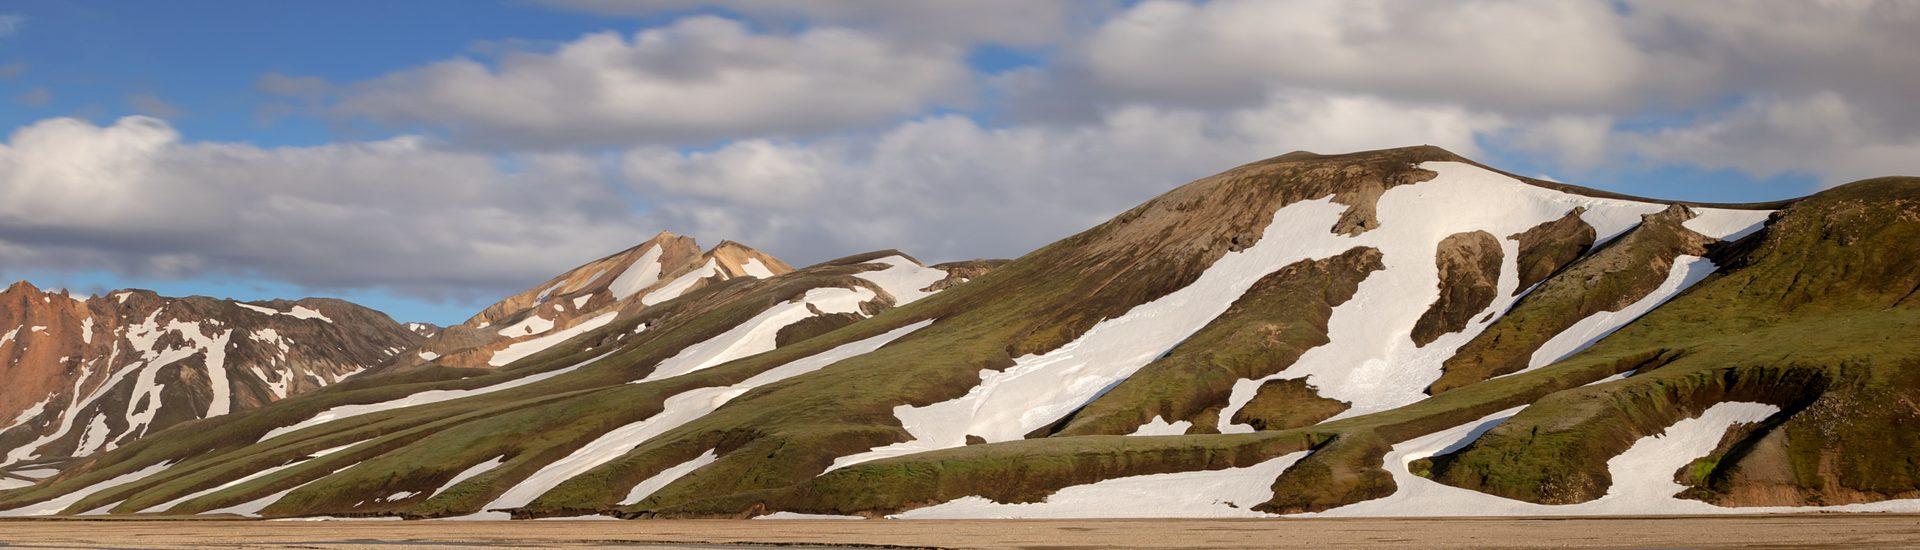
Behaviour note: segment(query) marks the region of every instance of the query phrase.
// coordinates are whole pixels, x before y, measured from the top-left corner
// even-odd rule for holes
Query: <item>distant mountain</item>
[[[623,312],[633,313],[716,282],[740,277],[765,278],[793,271],[785,262],[729,240],[703,253],[692,238],[663,232],[635,247],[581,266],[530,289],[497,302],[461,324],[436,330],[413,354],[398,359],[390,368],[403,370],[429,364],[466,367],[501,367],[609,322]]]
[[[257,408],[283,398],[320,389],[391,359],[421,339],[379,312],[338,300],[238,302],[202,297],[166,298],[144,290],[118,290],[101,297],[77,298],[63,292],[46,292],[21,281],[0,292],[0,377],[7,382],[0,390],[0,471],[17,473],[0,481],[8,489],[35,478],[18,472],[45,472],[69,458],[89,457],[183,422]]]
[[[0,514],[127,513],[440,517],[1086,517],[1711,513],[1828,510],[1920,511],[1920,434],[1920,339],[1920,178],[1867,179],[1790,202],[1718,206],[1630,197],[1506,174],[1434,147],[1415,147],[1337,155],[1292,152],[1201,179],[1015,260],[930,264],[887,250],[788,271],[761,257],[769,272],[732,271],[682,238],[664,235],[510,298],[422,346],[422,351],[348,383],[134,440],[32,486],[0,493]]]

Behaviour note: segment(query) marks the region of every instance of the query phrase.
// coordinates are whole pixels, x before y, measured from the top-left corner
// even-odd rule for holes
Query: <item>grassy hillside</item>
[[[1757,401],[1783,409],[1763,424],[1733,429],[1710,455],[1675,472],[1694,498],[1726,505],[1844,503],[1920,495],[1913,403],[1919,380],[1920,276],[1920,179],[1890,178],[1842,186],[1784,207],[1765,230],[1732,243],[1695,230],[1696,209],[1669,203],[1607,204],[1604,193],[1530,180],[1495,188],[1538,199],[1499,231],[1384,225],[1435,219],[1382,218],[1391,199],[1462,200],[1435,196],[1475,182],[1429,182],[1465,160],[1437,148],[1421,147],[1339,155],[1287,154],[1187,184],[1100,225],[1009,262],[955,262],[911,290],[939,292],[906,304],[869,278],[891,251],[833,261],[769,279],[728,279],[644,310],[500,370],[431,367],[365,378],[248,413],[188,424],[100,456],[40,486],[0,493],[0,508],[40,501],[157,464],[174,463],[159,474],[92,494],[65,509],[135,512],[163,505],[173,513],[207,512],[263,499],[263,515],[457,516],[498,508],[520,517],[608,514],[626,517],[740,517],[780,511],[878,516],[978,495],[997,502],[1041,502],[1061,489],[1129,476],[1244,468],[1304,450],[1305,456],[1269,481],[1274,497],[1246,507],[1268,513],[1316,512],[1390,495],[1399,489],[1383,462],[1396,445],[1524,405],[1519,415],[1454,452],[1413,464],[1428,479],[1532,503],[1592,501],[1609,487],[1607,461],[1638,441],[1722,401]],[[1311,232],[1281,237],[1342,243],[1394,228],[1407,240],[1285,255],[1209,300],[1225,311],[1178,329],[1185,339],[1132,356],[1050,364],[1045,358],[1087,343],[1087,335],[1212,276],[1208,270],[1262,244],[1279,211],[1298,204]],[[1434,376],[1411,383],[1412,403],[1387,409],[1336,399],[1321,377],[1286,374],[1312,352],[1352,345],[1355,306],[1416,306],[1402,326],[1379,326],[1381,347],[1429,352]],[[960,411],[1021,423],[1016,434],[967,432],[936,441],[920,412],[990,391],[1054,391],[1008,374],[1043,369],[1096,369],[1136,359],[1133,370],[1072,395],[1071,410]],[[777,347],[672,376],[650,377],[656,366],[817,289],[872,291],[856,312],[820,312],[778,328]],[[1708,257],[1719,270],[1581,353],[1536,369],[1532,357],[1573,326],[1654,298],[1688,256]],[[377,403],[427,391],[482,388],[562,370],[564,374],[510,389],[325,422],[261,441],[263,435],[342,405]],[[1333,368],[1380,373],[1382,388],[1407,375],[1357,354],[1319,359]],[[849,459],[908,444],[900,455],[854,463]],[[557,478],[551,470],[584,454],[601,453]],[[630,439],[607,439],[659,421]],[[1161,436],[1127,435],[1152,426]]]

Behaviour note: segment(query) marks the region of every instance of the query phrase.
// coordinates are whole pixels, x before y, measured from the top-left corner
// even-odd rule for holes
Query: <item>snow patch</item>
[[[324,475],[317,477],[313,480],[291,488],[250,501],[222,508],[200,512],[205,515],[220,514],[233,514],[252,517],[257,517],[262,509],[276,502],[290,493],[334,474],[353,465],[348,465],[331,471]]]
[[[1735,241],[1760,230],[1775,210],[1746,210],[1703,208],[1695,208],[1694,212],[1696,216],[1683,222],[1683,227],[1711,238],[1731,241]]]
[[[489,360],[489,365],[497,367],[505,366],[569,340],[576,336],[592,331],[613,321],[619,315],[616,311],[606,313],[581,322],[571,327],[542,336],[514,343],[494,353]]]
[[[695,284],[704,279],[715,276],[726,277],[719,268],[716,260],[709,258],[703,266],[680,276],[642,297],[641,302],[645,305],[655,305],[679,297],[692,288]]]
[[[3,433],[15,427],[19,426],[40,415],[45,411],[45,408],[52,398],[51,395],[20,412],[13,421],[3,428],[0,428],[0,433]]]
[[[651,246],[610,283],[609,290],[617,301],[622,301],[655,284],[661,275],[662,266],[659,261],[663,248],[656,244]]]
[[[898,328],[883,334],[850,343],[770,369],[731,386],[698,388],[680,393],[666,399],[661,412],[650,417],[612,430],[559,460],[545,466],[482,508],[487,510],[521,507],[569,479],[619,457],[654,437],[704,416],[734,398],[758,387],[817,370],[846,359],[873,351],[900,337],[931,324],[931,319]]]
[[[1192,422],[1185,420],[1169,423],[1161,415],[1156,415],[1154,418],[1138,427],[1135,431],[1129,434],[1135,436],[1183,435],[1192,427]]]
[[[301,305],[294,305],[290,311],[283,312],[270,308],[239,302],[231,302],[237,306],[267,315],[283,315],[303,319],[316,319],[331,323],[333,321],[317,310]]]
[[[721,334],[699,343],[688,346],[660,363],[644,378],[632,383],[642,383],[678,376],[730,361],[775,349],[778,332],[785,327],[816,315],[814,309],[824,313],[857,313],[861,303],[871,300],[876,296],[871,290],[864,288],[853,289],[830,287],[809,289],[800,299],[775,305]]]
[[[1532,354],[1527,369],[1509,375],[1539,368],[1557,362],[1582,351],[1653,310],[1705,278],[1718,268],[1711,261],[1701,257],[1683,255],[1675,259],[1666,279],[1652,292],[1617,312],[1599,312],[1582,319],[1545,342]]]
[[[1274,498],[1272,484],[1279,475],[1309,452],[1298,451],[1245,467],[1124,477],[1064,488],[1038,503],[1002,504],[977,496],[970,496],[889,516],[895,519],[1035,519],[1058,518],[1205,518],[1272,517],[1251,508]]]
[[[286,315],[302,319],[316,319],[331,323],[333,321],[318,311],[301,305],[294,305]]]
[[[636,504],[671,483],[700,468],[717,461],[718,456],[715,450],[710,449],[701,455],[678,465],[668,468],[636,485],[619,504],[624,506]]]
[[[172,508],[184,502],[222,490],[302,464],[303,460],[294,462],[262,470],[227,482],[214,487],[192,493],[158,505],[139,511],[139,513],[158,513]]]
[[[756,520],[863,520],[867,518],[861,516],[843,515],[817,514],[808,514],[782,511],[750,518]]]
[[[80,440],[72,454],[76,457],[89,456],[97,451],[107,442],[110,430],[104,415],[94,415],[88,427],[82,432]]]
[[[479,388],[460,390],[428,390],[385,402],[335,406],[299,423],[270,430],[259,439],[264,441],[286,433],[290,433],[309,427],[347,418],[406,407],[435,403],[512,389],[550,379],[573,371],[593,363],[613,353],[609,352],[574,365]]]
[[[947,277],[947,273],[942,270],[924,267],[904,257],[895,255],[874,260],[865,263],[888,265],[884,269],[860,272],[853,276],[872,282],[879,286],[895,299],[895,306],[902,306],[934,293],[922,290]]]
[[[466,480],[498,467],[506,461],[504,455],[472,466],[460,472],[440,487],[436,489],[429,495],[429,499],[439,495],[446,490]]]
[[[172,462],[163,462],[126,474],[119,476],[70,492],[56,498],[0,512],[0,516],[43,516],[55,514],[96,493],[122,485],[132,483],[161,472],[171,466]]]
[[[746,276],[763,279],[777,276],[770,269],[757,258],[749,258],[740,266]]]
[[[58,474],[60,470],[52,468],[38,468],[9,472],[11,474],[32,479],[44,479],[53,475]]]
[[[554,326],[554,321],[535,315],[530,315],[527,319],[515,324],[498,330],[497,333],[510,338],[534,335],[550,331]]]

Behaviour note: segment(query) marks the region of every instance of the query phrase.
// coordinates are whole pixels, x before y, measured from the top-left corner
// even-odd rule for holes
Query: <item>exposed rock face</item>
[[[698,290],[714,282],[743,277],[764,278],[792,272],[793,268],[782,261],[738,243],[726,241],[703,253],[692,238],[663,232],[637,246],[581,266],[523,292],[497,302],[461,324],[440,329],[413,354],[399,358],[386,369],[403,370],[429,364],[460,367],[498,367],[525,356],[514,345],[547,337],[620,313],[631,313]]]
[[[1473,317],[1491,304],[1496,294],[1503,256],[1499,241],[1492,235],[1481,231],[1454,234],[1441,241],[1435,257],[1440,283],[1440,296],[1413,326],[1411,337],[1416,344],[1423,346],[1432,342],[1442,335],[1459,331],[1466,327]]]
[[[0,293],[0,378],[8,383],[0,392],[0,464],[25,465],[89,456],[187,420],[219,416],[318,389],[385,362],[414,346],[422,337],[381,313],[331,298],[242,303],[203,297],[165,298],[143,290],[119,290],[100,297],[76,298],[64,292],[44,292],[22,281]]]
[[[1696,215],[1687,206],[1673,205],[1659,212],[1643,216],[1641,224],[1538,286],[1501,319],[1462,348],[1444,364],[1444,375],[1429,387],[1429,394],[1436,394],[1493,377],[1525,370],[1540,347],[1558,334],[1593,314],[1619,311],[1649,295],[1668,278],[1676,260],[1683,255],[1703,256],[1711,239],[1683,226]]]
[[[1593,227],[1580,218],[1586,208],[1575,208],[1558,220],[1537,226],[1526,231],[1509,237],[1517,242],[1519,283],[1514,292],[1520,294],[1586,254],[1596,241],[1596,234]]]

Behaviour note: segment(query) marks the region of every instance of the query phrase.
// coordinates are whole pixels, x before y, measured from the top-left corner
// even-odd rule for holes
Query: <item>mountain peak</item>
[[[5,290],[6,292],[25,291],[39,293],[40,289],[27,280],[22,279],[15,282],[8,286]]]

